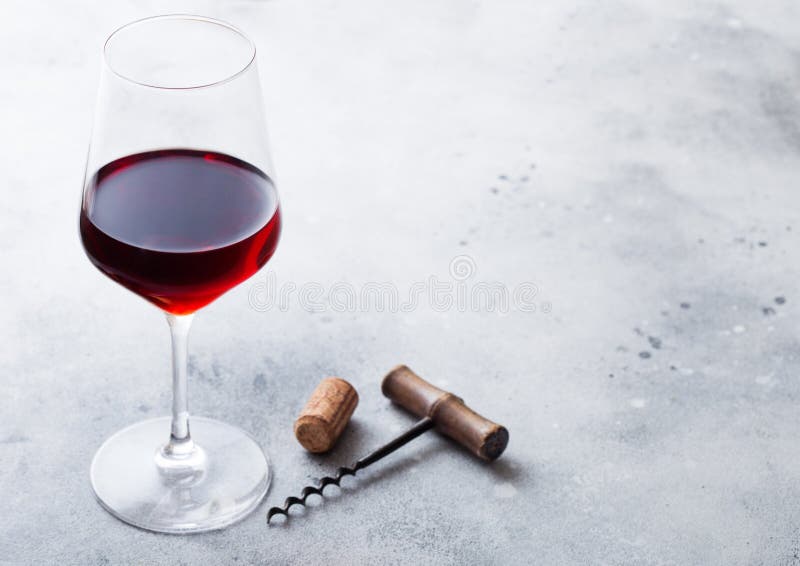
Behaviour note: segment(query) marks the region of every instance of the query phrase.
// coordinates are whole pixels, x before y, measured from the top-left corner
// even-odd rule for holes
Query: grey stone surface
[[[54,2],[5,0],[0,25],[0,171],[4,198],[0,202],[0,564],[800,564],[800,426],[797,335],[800,144],[800,5],[791,1],[560,2],[431,0],[404,2]],[[273,457],[274,477],[267,506],[393,436],[413,421],[380,396],[379,379],[401,361],[509,427],[512,441],[501,461],[487,467],[435,435],[421,438],[284,525],[264,526],[265,506],[240,524],[217,533],[182,537],[145,533],[118,522],[96,505],[88,481],[88,462],[103,439],[123,426],[169,410],[168,333],[160,313],[96,272],[83,255],[75,225],[103,36],[122,23],[154,12],[202,12],[238,23],[257,40],[285,218],[284,236],[269,269],[279,283],[392,282],[403,292],[432,275],[449,282],[452,258],[468,254],[477,270],[466,282],[536,283],[535,312],[439,309],[424,301],[410,312],[309,312],[295,297],[286,308],[262,312],[252,306],[248,293],[268,276],[264,271],[198,314],[192,337],[192,412],[225,420],[251,431]],[[291,422],[318,379],[330,373],[352,380],[362,395],[353,423],[333,455],[306,455],[292,437]]]

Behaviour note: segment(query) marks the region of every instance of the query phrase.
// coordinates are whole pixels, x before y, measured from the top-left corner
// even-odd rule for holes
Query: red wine
[[[276,190],[269,177],[256,167],[229,155],[186,149],[165,149],[127,156],[103,166],[87,183],[80,218],[80,230],[85,251],[95,266],[112,279],[166,311],[175,314],[192,313],[251,276],[267,262],[275,250],[280,232],[280,215]]]

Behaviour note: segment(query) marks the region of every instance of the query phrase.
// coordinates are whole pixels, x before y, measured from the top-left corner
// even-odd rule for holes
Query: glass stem
[[[190,455],[194,450],[194,444],[191,438],[189,428],[188,395],[187,389],[188,385],[188,336],[194,314],[184,315],[176,315],[167,313],[166,317],[171,330],[172,354],[173,389],[172,416],[170,440],[164,448],[165,455],[178,457]]]

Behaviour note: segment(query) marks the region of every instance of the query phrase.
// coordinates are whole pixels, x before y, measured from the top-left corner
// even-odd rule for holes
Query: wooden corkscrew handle
[[[501,455],[508,444],[509,434],[506,428],[483,417],[465,405],[462,399],[427,382],[405,365],[400,365],[389,372],[384,378],[382,384],[382,391],[384,395],[413,414],[421,418],[428,417],[435,422],[437,430],[456,441],[477,456],[488,461],[493,461]]]

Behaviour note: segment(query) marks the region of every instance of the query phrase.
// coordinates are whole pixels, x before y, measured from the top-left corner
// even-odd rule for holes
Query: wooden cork
[[[358,395],[354,387],[346,381],[337,377],[326,377],[316,388],[298,417],[294,425],[294,433],[300,444],[310,452],[319,453],[328,451],[335,443],[349,421],[358,403]]]

